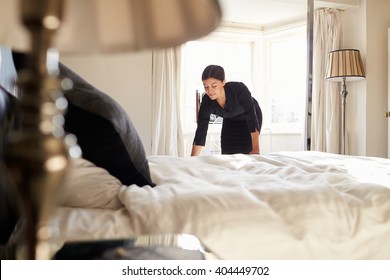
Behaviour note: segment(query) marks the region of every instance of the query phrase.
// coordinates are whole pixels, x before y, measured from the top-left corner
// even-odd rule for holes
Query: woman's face
[[[205,80],[203,80],[203,83],[206,94],[210,97],[210,99],[214,100],[218,98],[220,96],[224,89],[225,81],[221,81],[217,79],[213,78],[209,78]]]

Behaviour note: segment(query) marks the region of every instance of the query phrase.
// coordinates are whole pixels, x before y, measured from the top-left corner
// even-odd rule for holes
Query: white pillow
[[[62,185],[58,193],[58,205],[61,206],[73,207],[94,208],[117,209],[123,207],[117,195],[122,184],[119,180],[108,173],[108,171],[95,165],[87,160],[81,158],[70,160],[70,167]]]

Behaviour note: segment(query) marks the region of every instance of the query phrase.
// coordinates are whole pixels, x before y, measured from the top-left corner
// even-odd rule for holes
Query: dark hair
[[[202,81],[205,80],[207,80],[209,78],[214,78],[224,82],[225,79],[225,74],[224,70],[221,66],[217,65],[208,65],[204,70],[202,74]]]

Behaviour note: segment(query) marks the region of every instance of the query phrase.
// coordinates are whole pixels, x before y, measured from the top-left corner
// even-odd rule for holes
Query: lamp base
[[[50,237],[50,233],[45,226],[55,206],[57,190],[65,174],[68,164],[68,156],[67,147],[63,138],[64,132],[55,122],[55,118],[61,118],[61,113],[55,105],[55,101],[59,95],[59,83],[56,77],[40,77],[24,73],[20,75],[19,84],[22,94],[20,101],[22,114],[22,124],[20,134],[8,144],[5,154],[5,161],[13,179],[14,184],[20,196],[22,214],[22,218],[25,223],[24,238],[16,242],[26,243],[28,248],[25,258],[30,259],[46,259],[50,256],[38,249],[44,247],[36,245]]]

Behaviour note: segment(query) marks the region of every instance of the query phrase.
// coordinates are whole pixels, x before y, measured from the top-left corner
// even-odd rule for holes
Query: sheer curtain
[[[184,148],[180,117],[180,90],[181,54],[180,47],[170,48],[153,51],[153,70],[152,93],[152,148],[151,155],[184,156]]]
[[[335,153],[340,153],[340,96],[338,87],[338,83],[332,83],[325,80],[325,72],[328,53],[333,50],[340,49],[341,43],[341,30],[342,12],[334,9],[321,9],[314,12],[314,31],[313,54],[313,77],[312,100],[311,144],[311,150]]]

